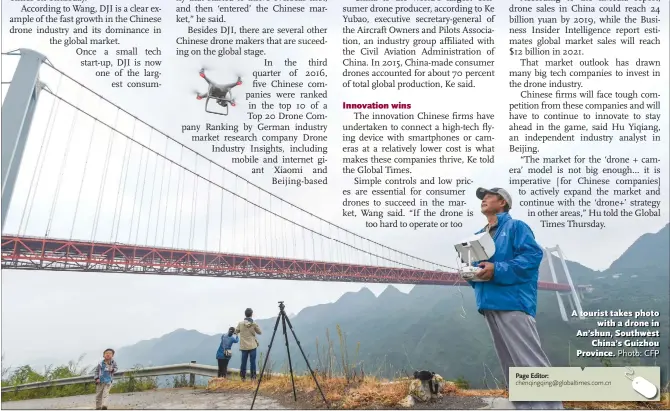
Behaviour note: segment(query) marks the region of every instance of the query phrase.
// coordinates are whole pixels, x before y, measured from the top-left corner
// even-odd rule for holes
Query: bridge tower
[[[15,71],[6,95],[2,105],[1,150],[1,161],[2,195],[1,208],[2,228],[4,228],[8,211],[30,129],[40,91],[44,85],[39,81],[39,70],[46,59],[44,55],[29,49],[20,49],[7,54],[20,55],[20,60]]]
[[[583,320],[581,300],[578,292],[573,282],[562,251],[558,245],[554,247],[548,247],[544,249],[546,255],[553,281],[557,283],[557,276],[553,260],[553,257],[557,257],[561,263],[561,267],[564,273],[571,290],[567,297],[571,310],[577,310],[580,319]],[[563,321],[568,322],[569,320],[565,307],[562,294],[558,291],[556,291],[556,295],[561,315]]]

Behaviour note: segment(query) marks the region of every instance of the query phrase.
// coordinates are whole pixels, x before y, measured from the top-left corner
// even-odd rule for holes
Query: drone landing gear
[[[205,110],[207,113],[220,115],[227,116],[229,112],[229,106],[231,103],[227,99],[211,97],[208,96],[206,100],[205,106]],[[210,109],[209,106],[210,100],[214,100],[215,105],[216,104],[223,108],[222,109],[221,111],[215,111]],[[219,102],[223,102],[228,103],[224,106],[226,107],[220,105]]]

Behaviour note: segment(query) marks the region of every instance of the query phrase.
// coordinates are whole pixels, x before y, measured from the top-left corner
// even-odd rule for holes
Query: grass
[[[343,376],[326,378],[318,377],[317,378],[331,409],[384,409],[397,407],[398,403],[408,395],[409,379],[405,378],[391,381],[372,377],[365,377],[354,381]],[[670,404],[668,393],[664,393],[660,402],[564,402],[565,408],[572,409],[599,410],[660,410],[667,409]],[[295,376],[295,384],[299,402],[303,400],[305,406],[311,408],[324,408],[324,404],[311,376],[307,375]],[[290,377],[281,375],[263,379],[259,392],[267,396],[278,397],[292,400],[292,387]],[[501,389],[496,390],[459,388],[457,382],[447,382],[441,391],[443,395],[473,397],[507,397],[506,391]],[[237,379],[216,379],[210,380],[207,391],[248,391],[253,392],[256,388],[256,383]]]
[[[354,381],[344,377],[318,378],[322,390],[331,408],[346,409],[357,409],[375,405],[383,407],[393,407],[408,394],[409,380],[403,381],[389,382],[370,377]],[[310,375],[296,375],[295,380],[296,390],[299,394],[300,398],[314,407],[324,407],[321,396]],[[262,380],[260,390],[264,395],[280,396],[292,396],[292,387],[290,377],[281,375]],[[242,381],[238,379],[218,379],[211,379],[207,388],[211,391],[223,390],[230,391],[253,391],[256,387],[256,382]]]
[[[362,361],[358,361],[360,343],[356,344],[355,361],[350,361],[347,348],[346,335],[338,325],[336,329],[339,341],[339,350],[335,349],[334,342],[330,337],[329,330],[326,330],[326,343],[321,345],[316,339],[316,361],[315,372],[322,390],[331,408],[347,409],[394,408],[408,395],[410,378],[399,378],[392,380],[378,378],[365,372]],[[565,408],[593,410],[661,410],[670,408],[670,397],[666,386],[659,402],[564,402]],[[453,381],[448,381],[442,389],[442,395],[474,397],[508,397],[506,390],[500,389],[469,389],[470,383],[460,376]],[[324,404],[311,375],[297,375],[295,379],[296,392],[305,402],[305,408],[322,408]],[[292,399],[293,394],[291,380],[288,375],[264,377],[259,391],[267,395]],[[253,391],[256,387],[255,383],[248,381],[244,382],[235,378],[227,379],[211,379],[206,390],[213,391],[223,390],[230,391]],[[288,374],[286,367],[282,367],[281,374]],[[271,367],[267,367],[266,373],[271,373]],[[259,359],[258,370],[263,366]]]
[[[83,356],[77,362],[71,361],[66,365],[55,367],[45,367],[44,371],[38,372],[28,365],[21,366],[13,370],[2,368],[2,387],[13,386],[29,383],[76,377],[92,374],[88,368],[80,366]],[[96,389],[95,384],[91,375],[91,382],[89,383],[41,388],[19,391],[15,391],[2,394],[2,401],[16,401],[34,399],[63,397],[81,395],[94,394]],[[157,388],[157,383],[155,378],[136,377],[131,374],[125,377],[116,379],[110,393],[125,393],[152,390]]]
[[[320,386],[331,408],[342,409],[365,409],[394,408],[408,395],[411,379],[404,377],[391,380],[379,378],[365,372],[362,361],[358,360],[360,344],[356,345],[354,360],[350,360],[347,349],[346,334],[337,326],[339,349],[337,351],[327,329],[325,346],[316,341],[316,357],[315,371]],[[68,365],[47,369],[41,374],[26,366],[20,367],[11,372],[7,368],[2,368],[2,386],[13,385],[86,375],[88,370],[79,366],[81,359],[76,363],[71,361]],[[565,408],[593,410],[657,410],[670,409],[670,398],[667,385],[659,402],[564,402]],[[3,394],[2,401],[8,401],[90,394],[95,392],[95,384],[81,384],[69,386],[29,390]],[[277,397],[292,401],[292,386],[287,364],[280,368],[280,375],[273,374],[274,363],[271,359],[267,364],[260,392],[267,396]],[[442,388],[442,395],[472,397],[507,397],[507,391],[500,389],[469,389],[470,383],[460,376],[453,381],[449,381]],[[304,408],[323,408],[325,405],[311,375],[295,375],[296,393]],[[243,382],[236,375],[226,379],[212,378],[206,388],[210,391],[237,391],[254,392],[257,383],[248,380]],[[117,380],[112,389],[112,393],[135,392],[157,389],[156,378],[135,378],[131,377]],[[186,376],[174,377],[173,388],[188,386]],[[265,360],[264,353],[260,352],[257,361],[257,369],[259,374]]]

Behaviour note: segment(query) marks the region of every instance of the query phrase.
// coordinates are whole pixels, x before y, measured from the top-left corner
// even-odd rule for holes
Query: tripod
[[[281,320],[287,353],[290,374],[293,392],[294,401],[297,401],[297,398],[289,346],[287,330],[287,323],[296,342],[306,364],[327,408],[329,408],[328,403],[313,371],[297,337],[290,321],[284,310],[285,308],[283,301],[279,301],[279,307],[280,311],[278,315],[263,366],[260,373],[257,386],[254,395],[251,407],[252,410],[253,408],[268,361],[280,320]]]

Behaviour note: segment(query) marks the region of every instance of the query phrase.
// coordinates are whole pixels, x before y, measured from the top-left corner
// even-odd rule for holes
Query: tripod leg
[[[319,384],[315,374],[304,352],[290,321],[286,316],[284,318],[289,327],[296,342],[306,364],[308,369],[309,370],[318,389],[327,408],[329,408],[329,405],[321,388]]]
[[[285,342],[287,353],[289,368],[292,385],[294,397],[294,401],[297,401],[297,397],[296,392],[294,380],[294,373],[293,373],[291,357],[289,346],[288,336],[286,326],[286,319],[285,314],[282,313],[282,323],[283,333],[285,338]]]
[[[252,402],[251,409],[253,409],[255,402],[260,386],[265,369],[268,362],[269,356],[272,346],[277,330],[281,317],[281,313],[277,318],[274,328],[272,336],[269,344],[268,349],[264,363],[260,373],[257,385]]]

